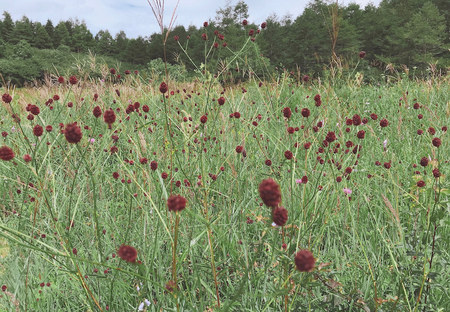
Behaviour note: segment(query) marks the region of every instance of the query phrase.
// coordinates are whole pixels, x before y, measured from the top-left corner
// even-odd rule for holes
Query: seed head
[[[436,137],[432,139],[432,142],[433,146],[438,147],[440,146],[442,142],[441,141],[439,138]]]
[[[102,114],[101,108],[99,106],[95,106],[97,107],[94,107],[93,112],[94,117],[99,118]]]
[[[0,159],[5,160],[3,161],[8,161],[14,158],[15,155],[12,149],[6,146],[2,146],[1,148],[0,146]]]
[[[11,102],[12,100],[12,99],[11,95],[10,95],[6,93],[2,95],[2,98],[3,102],[7,103],[7,104]]]
[[[428,165],[429,161],[430,160],[426,157],[422,157],[420,161],[420,165],[424,167],[426,167]]]
[[[121,245],[119,249],[118,248],[118,253],[119,257],[128,262],[134,263],[136,261],[137,257],[137,251],[134,247],[127,245]]]
[[[279,185],[272,179],[271,178],[263,180],[259,186],[259,190],[260,196],[265,205],[266,205],[273,208],[277,207],[278,205],[281,201],[281,193]]]
[[[286,159],[290,160],[291,159],[293,158],[293,153],[291,151],[287,150],[286,150],[284,154]]]
[[[162,94],[166,93],[168,90],[168,85],[164,82],[163,81],[160,85],[159,89]]]
[[[360,130],[359,132],[358,130],[357,137],[360,139],[364,139],[365,135],[365,131],[364,130]]]
[[[326,137],[326,141],[331,143],[332,142],[336,140],[336,136],[334,132],[332,131],[331,131],[327,133]]]
[[[306,118],[308,118],[310,115],[310,110],[307,108],[303,108],[301,111],[301,115]]]
[[[361,125],[362,121],[360,116],[356,114],[352,117],[352,124],[356,126],[357,126]]]
[[[283,207],[278,207],[274,209],[273,208],[272,215],[273,222],[279,226],[284,226],[286,223],[288,219],[288,210]]]
[[[183,196],[179,195],[172,195],[168,198],[167,203],[169,211],[182,211],[186,206],[186,200]]]
[[[75,143],[75,144],[81,141],[82,135],[81,129],[77,124],[75,121],[74,123],[68,124],[66,125],[64,129],[64,133],[66,140],[70,143]]]
[[[69,83],[73,85],[77,84],[78,80],[77,80],[76,76],[71,76],[69,79]]]
[[[382,119],[380,122],[380,126],[383,127],[387,127],[389,123],[387,119]]]
[[[37,137],[41,136],[43,134],[43,130],[44,130],[42,126],[38,125],[36,125],[33,129],[33,134]]]
[[[289,119],[291,117],[292,113],[291,109],[289,107],[285,107],[283,110],[283,114],[285,118]]]
[[[116,116],[113,110],[111,109],[105,111],[103,116],[105,123],[107,123],[109,127],[110,129],[111,127],[111,125],[115,122],[116,118]]]
[[[315,261],[316,261],[312,253],[308,250],[301,250],[296,254],[295,259],[295,264],[297,269],[301,272],[308,272],[312,271],[315,265]]]

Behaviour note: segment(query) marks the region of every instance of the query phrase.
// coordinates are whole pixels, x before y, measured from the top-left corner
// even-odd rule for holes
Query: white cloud
[[[146,0],[76,0],[72,1],[62,0],[16,0],[12,1],[6,0],[0,0],[0,12],[6,11],[10,13],[15,21],[25,15],[33,21],[38,21],[45,24],[48,18],[56,25],[60,20],[76,19],[83,20],[94,35],[101,29],[108,29],[113,35],[123,29],[128,37],[147,36],[160,30],[155,20],[151,9]],[[276,13],[279,18],[289,14],[294,17],[300,15],[309,0],[287,0],[283,1],[265,0],[246,0],[249,7],[249,21],[258,24],[265,20],[271,14]],[[186,26],[193,25],[200,27],[205,20],[214,19],[218,9],[226,6],[227,0],[212,1],[208,0],[180,0],[177,15],[176,25],[182,25]],[[169,23],[173,10],[177,0],[167,0],[165,6],[165,25]],[[382,0],[345,0],[339,2],[345,4],[353,2],[360,4],[362,8],[369,2],[377,4]],[[235,4],[239,0],[235,0],[230,3]]]

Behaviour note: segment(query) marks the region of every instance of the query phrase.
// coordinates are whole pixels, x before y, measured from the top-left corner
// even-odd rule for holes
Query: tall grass
[[[149,82],[136,73],[128,75],[120,82],[113,79],[95,80],[84,77],[72,84],[51,82],[40,88],[2,91],[12,96],[12,102],[4,95],[1,110],[2,147],[12,148],[14,159],[0,161],[1,254],[0,281],[3,286],[0,308],[7,311],[307,311],[445,311],[448,306],[448,197],[449,193],[447,128],[450,114],[448,79],[425,81],[400,80],[387,85],[363,85],[360,80],[332,81],[311,80],[300,83],[287,73],[264,81],[249,71],[246,83],[223,88],[218,81],[223,70],[215,74],[205,66],[200,79],[192,82],[176,82],[168,76]],[[269,208],[262,202],[259,186],[266,178],[272,178],[280,187],[281,203]],[[294,260],[299,250],[309,250],[315,257],[315,269],[301,270]],[[171,214],[167,201],[171,195],[182,195],[187,201],[186,209]],[[77,122],[83,135],[79,143],[69,143],[65,131],[71,122]],[[95,106],[103,112],[112,108],[118,119],[108,123],[92,114]],[[285,225],[277,226],[274,208],[287,208],[288,218]],[[38,137],[33,129],[36,125],[53,127]],[[29,103],[38,106],[41,113],[33,115]],[[217,40],[205,40],[205,52]],[[128,246],[130,254],[124,254],[120,246]],[[162,79],[168,84],[168,91],[161,85]]]

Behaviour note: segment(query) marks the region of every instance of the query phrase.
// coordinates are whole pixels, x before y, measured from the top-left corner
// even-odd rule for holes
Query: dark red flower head
[[[245,18],[242,22],[242,25],[245,26],[249,23],[248,22]]]
[[[420,187],[424,187],[425,186],[425,182],[422,180],[421,180],[417,182],[417,186]]]
[[[289,119],[291,117],[292,113],[291,109],[289,107],[285,107],[283,110],[283,114],[285,118]]]
[[[359,54],[359,56],[361,59],[365,57],[366,53],[365,51],[360,51]]]
[[[273,222],[279,226],[284,226],[286,223],[288,219],[288,210],[283,207],[278,207],[274,209],[273,208],[272,215]]]
[[[5,160],[3,161],[8,161],[13,159],[15,155],[12,149],[6,146],[2,146],[1,148],[0,146],[0,159]]]
[[[113,76],[114,75],[116,74],[116,70],[114,68],[110,68],[110,72]]]
[[[208,27],[208,23],[206,20],[203,24],[203,25],[205,28]]]
[[[267,27],[267,23],[265,22],[264,21],[261,25],[261,28],[264,29]]]
[[[433,175],[435,178],[439,178],[441,175],[441,174],[438,168],[436,168],[432,170]]]
[[[207,122],[207,116],[206,115],[202,115],[200,119],[201,123],[203,123],[203,124]]]
[[[127,245],[121,245],[119,249],[118,250],[118,254],[120,258],[128,262],[134,263],[136,261],[137,257],[137,251],[134,247]]]
[[[107,123],[109,127],[110,129],[111,127],[111,125],[115,122],[116,118],[116,116],[113,110],[111,109],[105,111],[103,116],[105,123]]]
[[[380,122],[380,126],[383,127],[387,127],[388,125],[389,124],[387,119],[382,119]]]
[[[286,150],[284,154],[286,159],[290,160],[291,159],[293,158],[293,153],[291,151],[287,150]]]
[[[310,110],[307,108],[303,108],[301,111],[301,115],[306,118],[308,118],[310,115]]]
[[[64,129],[64,133],[66,140],[70,143],[77,143],[81,141],[82,135],[81,129],[77,124],[75,121],[74,123],[68,124],[66,125]]]
[[[206,41],[208,38],[206,33],[202,33],[201,38],[202,36],[202,39]]]
[[[278,205],[281,201],[281,193],[279,185],[272,179],[271,178],[263,180],[259,186],[259,190],[260,196],[265,205],[266,205],[273,208],[277,207]]]
[[[183,196],[179,195],[172,195],[168,198],[167,203],[169,211],[173,211],[177,212],[178,211],[182,211],[186,206],[186,200]]]
[[[352,117],[352,121],[353,125],[357,126],[361,125],[362,121],[360,116],[356,114]]]
[[[65,83],[63,82],[65,81],[63,76],[61,76],[58,78],[58,82],[61,84]]]
[[[6,93],[2,95],[2,98],[3,102],[7,103],[7,104],[11,102],[12,100],[12,99],[11,95],[10,95]]]
[[[31,105],[30,107],[30,111],[32,114],[37,116],[38,114],[39,116],[40,111],[39,107],[35,105]]]
[[[336,140],[336,136],[334,132],[332,131],[331,131],[327,133],[326,137],[326,141],[331,143],[332,142]]]
[[[428,165],[429,161],[430,160],[426,157],[422,157],[420,161],[420,165],[424,167],[426,167]]]
[[[94,107],[93,111],[93,115],[97,118],[99,118],[102,114],[101,108],[99,106],[95,106],[97,107]]]
[[[357,134],[357,137],[360,139],[364,139],[365,135],[365,131],[364,130],[360,130]]]
[[[296,254],[295,259],[295,264],[297,269],[301,272],[308,272],[312,271],[315,265],[315,261],[316,261],[312,253],[308,250],[301,250]]]
[[[165,82],[161,82],[159,89],[162,94],[163,92],[163,94],[167,92],[168,90],[168,86]]]
[[[321,98],[319,94],[316,94],[314,98],[315,104],[318,108],[321,104],[322,103]]]
[[[76,76],[71,76],[69,79],[70,84],[74,85],[77,84],[78,80],[77,80]]]
[[[439,138],[436,137],[432,139],[432,142],[433,146],[438,147],[440,146],[442,142],[441,141]]]
[[[44,130],[42,126],[38,125],[35,125],[34,129],[33,127],[33,134],[38,137],[42,135],[43,134],[43,130]]]
[[[224,105],[225,101],[225,98],[224,97],[220,97],[218,100],[218,104],[220,105]]]

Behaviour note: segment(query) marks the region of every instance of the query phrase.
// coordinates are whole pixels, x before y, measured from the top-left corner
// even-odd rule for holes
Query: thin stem
[[[218,308],[220,308],[220,300],[218,286],[217,275],[216,271],[214,254],[213,250],[212,241],[212,232],[210,227],[208,224],[208,241],[210,249],[211,259],[211,263],[214,279],[216,291],[216,296],[217,300]]]
[[[96,231],[96,235],[99,254],[99,260],[100,262],[102,258],[103,260],[103,255],[101,242],[100,237],[100,231],[98,219],[97,195],[96,192],[96,183],[94,175],[84,156],[86,156],[82,152],[78,144],[77,143],[76,147],[81,156],[89,175],[91,179],[93,196],[94,206],[94,219]]]
[[[172,257],[172,279],[174,283],[175,287],[174,291],[176,292],[178,288],[177,283],[176,262],[176,253],[178,236],[179,220],[179,213],[180,212],[176,211],[176,216],[174,232],[174,238],[172,252],[173,250]],[[176,294],[174,295],[176,302],[177,311],[179,311],[179,303]]]

